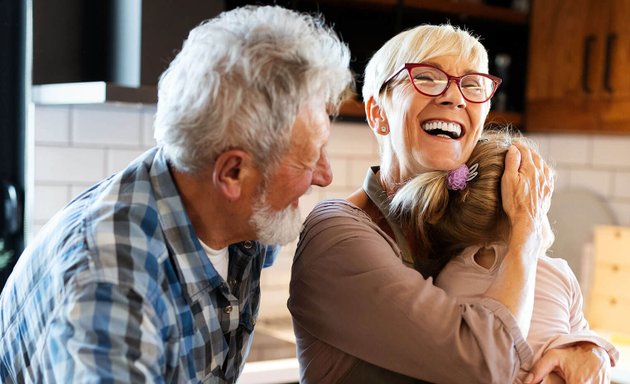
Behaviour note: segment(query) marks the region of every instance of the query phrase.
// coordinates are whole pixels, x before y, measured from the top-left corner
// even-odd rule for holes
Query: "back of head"
[[[195,172],[210,164],[222,151],[235,148],[247,150],[261,166],[274,164],[288,146],[292,127],[300,107],[316,97],[322,98],[334,107],[339,104],[341,96],[352,81],[349,65],[349,50],[330,28],[326,27],[321,19],[275,6],[249,6],[222,13],[217,18],[206,21],[191,31],[181,50],[161,77],[158,86],[158,100],[155,124],[155,137],[172,164],[181,171]]]
[[[381,104],[379,92],[381,87],[385,80],[406,63],[421,63],[440,56],[452,55],[471,63],[480,71],[487,72],[488,68],[488,56],[486,50],[476,37],[464,30],[448,24],[441,25],[421,25],[400,33],[389,40],[373,55],[365,69],[364,78],[364,83],[362,91],[363,100],[367,101],[372,96],[377,104]]]
[[[392,207],[399,215],[404,224],[412,228],[417,237],[422,256],[446,262],[468,246],[488,244],[494,242],[506,240],[510,232],[510,224],[502,206],[500,185],[504,169],[505,156],[511,144],[517,140],[533,147],[533,143],[516,133],[512,133],[507,130],[485,131],[479,140],[466,164],[470,170],[477,163],[476,175],[460,190],[449,190],[447,180],[448,172],[438,171],[421,174],[408,182],[393,198]]]

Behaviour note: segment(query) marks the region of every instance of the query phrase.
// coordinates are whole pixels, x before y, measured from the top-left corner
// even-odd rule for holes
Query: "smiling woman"
[[[401,188],[417,175],[436,170],[447,171],[457,168],[468,160],[481,134],[490,106],[489,100],[501,80],[488,74],[488,58],[485,48],[467,32],[449,25],[423,25],[401,33],[391,39],[372,57],[365,70],[363,93],[367,120],[379,143],[381,166],[369,169],[362,188],[344,200],[325,201],[317,205],[305,221],[293,263],[288,306],[292,314],[303,383],[416,383],[420,380],[431,382],[514,382],[520,369],[532,368],[532,350],[525,340],[532,313],[536,260],[544,241],[537,228],[541,227],[553,187],[551,174],[538,154],[525,147],[511,147],[506,158],[502,202],[513,231],[500,273],[481,299],[474,302],[459,302],[431,283],[449,259],[444,255],[428,256],[411,227],[389,212],[391,198],[414,199],[414,193],[400,195]],[[565,364],[578,354],[588,363],[580,366],[566,364],[569,374],[578,370],[596,375],[609,364],[586,348],[560,352],[559,361]],[[534,366],[535,380],[542,379],[550,368]]]

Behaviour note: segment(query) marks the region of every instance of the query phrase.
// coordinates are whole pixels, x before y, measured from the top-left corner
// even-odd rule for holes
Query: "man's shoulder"
[[[134,161],[129,166],[85,191],[67,206],[61,214],[61,222],[54,225],[58,230],[67,232],[68,236],[75,237],[83,243],[82,252],[77,252],[76,257],[85,259],[95,277],[114,270],[117,279],[131,278],[140,271],[154,271],[167,252],[160,223],[160,214],[150,175],[150,166],[156,151],[149,151]],[[65,227],[64,223],[72,223],[72,227]]]

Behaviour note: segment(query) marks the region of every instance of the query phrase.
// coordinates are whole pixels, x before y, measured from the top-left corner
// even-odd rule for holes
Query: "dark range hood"
[[[25,140],[27,121],[27,105],[29,77],[27,72],[29,52],[27,41],[29,21],[28,14],[28,0],[10,1],[0,0],[0,61],[0,120],[0,292],[24,247],[24,195],[26,182],[25,173]]]
[[[67,0],[58,1],[33,0],[33,101],[38,104],[71,104],[117,102],[138,103],[155,103],[157,99],[156,85],[160,75],[177,53],[190,30],[203,21],[217,15],[225,8],[223,0]]]

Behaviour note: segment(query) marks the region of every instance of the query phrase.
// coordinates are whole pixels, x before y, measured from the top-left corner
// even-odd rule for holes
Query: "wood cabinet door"
[[[532,5],[530,22],[530,43],[526,100],[526,126],[528,131],[557,131],[576,130],[593,131],[598,129],[600,104],[599,99],[604,91],[601,86],[604,68],[605,39],[611,0],[535,0]]]
[[[600,127],[602,131],[611,132],[630,132],[630,23],[628,19],[630,15],[630,0],[608,0],[612,2],[609,20],[604,38],[604,64],[602,78],[602,91],[603,91],[600,116],[601,122]]]

